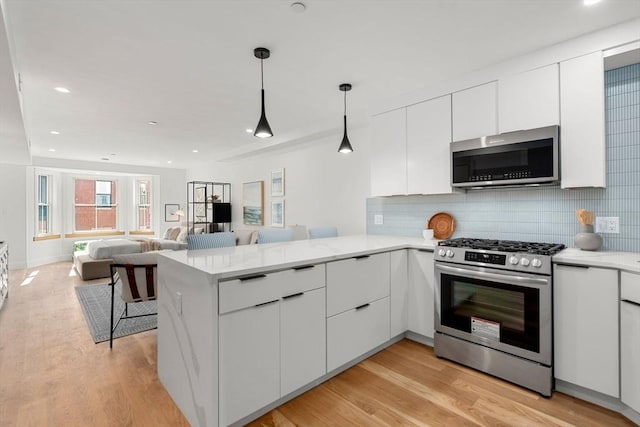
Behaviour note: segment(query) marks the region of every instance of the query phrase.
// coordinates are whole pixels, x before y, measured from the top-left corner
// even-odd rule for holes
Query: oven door
[[[552,324],[552,300],[551,277],[512,272],[480,267],[453,265],[436,262],[435,268],[436,288],[436,311],[435,315],[436,331],[551,366]]]

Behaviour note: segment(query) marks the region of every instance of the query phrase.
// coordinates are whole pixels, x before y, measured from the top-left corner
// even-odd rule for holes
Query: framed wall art
[[[178,222],[180,219],[178,213],[177,213],[180,209],[180,205],[176,204],[165,204],[165,222]]]
[[[276,200],[271,202],[271,226],[276,227],[284,227],[284,200]]]
[[[243,183],[243,223],[249,225],[264,225],[264,181],[255,181],[253,182]]]
[[[282,167],[281,169],[271,170],[271,197],[280,197],[284,196],[285,184],[285,175],[284,170]]]

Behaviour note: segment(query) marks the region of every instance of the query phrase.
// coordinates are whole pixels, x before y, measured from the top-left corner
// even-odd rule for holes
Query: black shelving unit
[[[187,183],[187,201],[185,213],[189,229],[189,233],[193,233],[195,228],[203,228],[205,233],[209,233],[221,231],[230,231],[231,225],[231,183],[200,181],[191,181]]]

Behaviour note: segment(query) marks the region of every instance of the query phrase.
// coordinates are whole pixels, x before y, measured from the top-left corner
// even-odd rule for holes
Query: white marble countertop
[[[166,251],[158,254],[162,257],[166,257],[214,276],[218,279],[224,279],[290,268],[307,264],[313,264],[344,259],[356,256],[407,248],[428,250],[432,251],[437,244],[437,240],[426,240],[422,238],[395,236],[369,235],[357,235],[332,238],[302,240],[280,243],[245,245],[226,248],[197,250]]]
[[[640,273],[640,253],[618,252],[611,252],[585,251],[574,248],[568,248],[563,250],[559,253],[553,256],[553,262],[557,263],[617,269],[636,273]]]

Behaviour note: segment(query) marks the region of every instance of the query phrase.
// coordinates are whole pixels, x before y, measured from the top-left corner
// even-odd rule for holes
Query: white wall
[[[218,162],[189,169],[187,173],[188,180],[196,180],[230,182],[232,186],[232,201],[233,229],[253,228],[242,223],[242,182],[264,181],[265,226],[270,226],[271,222],[270,204],[272,199],[281,199],[270,195],[270,173],[272,169],[285,168],[285,226],[302,225],[309,227],[321,225],[336,225],[340,235],[361,234],[366,233],[366,199],[369,193],[369,146],[370,134],[368,128],[349,129],[349,137],[355,151],[349,154],[343,154],[336,152],[343,135],[337,134],[283,149],[230,162]],[[261,143],[256,139],[256,145]]]
[[[25,188],[26,182],[26,166],[22,165],[18,165],[0,164],[0,241],[7,241],[9,249],[9,265],[10,269],[17,269],[26,267],[26,225],[25,221],[27,205]]]

